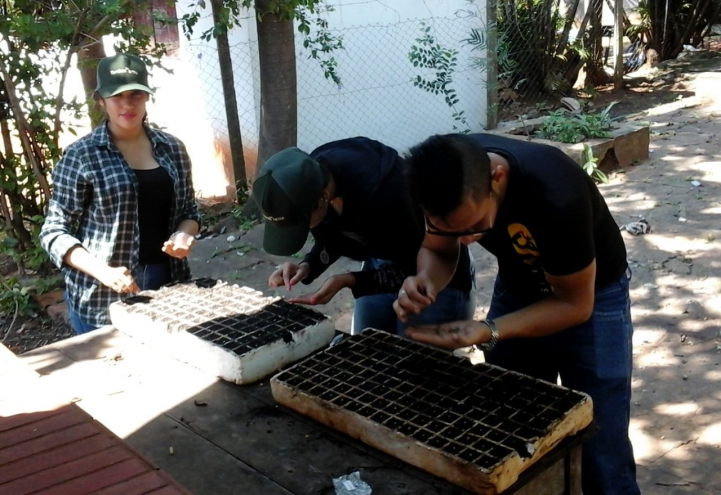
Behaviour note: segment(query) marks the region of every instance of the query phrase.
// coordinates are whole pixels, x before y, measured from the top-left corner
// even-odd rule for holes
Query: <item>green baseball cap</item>
[[[258,173],[252,187],[252,194],[260,209],[265,221],[263,247],[270,254],[288,256],[298,252],[306,242],[310,228],[311,214],[317,208],[319,199],[327,181],[327,175],[322,169],[319,163],[306,153],[297,148],[288,148],[273,155],[267,160]]]
[[[114,56],[103,58],[99,63],[97,69],[97,82],[96,91],[102,98],[108,98],[126,91],[139,90],[153,95],[153,92],[148,85],[148,72],[145,64],[141,59],[136,56],[127,54],[118,54]]]

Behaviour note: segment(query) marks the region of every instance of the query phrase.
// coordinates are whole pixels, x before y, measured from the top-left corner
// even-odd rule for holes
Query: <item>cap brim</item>
[[[142,84],[136,83],[132,83],[128,84],[124,84],[116,87],[109,87],[106,89],[97,90],[101,97],[105,98],[109,98],[116,95],[126,91],[132,91],[137,90],[142,91],[148,93],[152,95],[153,91],[149,87]]]
[[[294,254],[301,250],[307,240],[310,229],[310,221],[304,222],[297,224],[281,224],[274,222],[266,221],[264,225],[264,231],[263,244],[264,250],[273,255],[285,256],[289,256]]]

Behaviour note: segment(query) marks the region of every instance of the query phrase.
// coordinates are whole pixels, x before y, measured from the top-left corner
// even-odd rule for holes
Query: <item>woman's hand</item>
[[[313,294],[309,294],[289,299],[288,302],[300,304],[313,305],[319,305],[328,303],[341,290],[347,287],[352,288],[355,283],[355,277],[351,272],[346,274],[336,275],[329,277],[319,290]]]
[[[162,251],[170,256],[179,259],[184,259],[189,255],[195,242],[195,237],[192,235],[181,231],[177,231],[171,235],[169,239],[162,245]]]
[[[114,290],[119,293],[135,293],[140,292],[140,289],[133,278],[129,269],[123,266],[119,267],[112,267],[108,266],[105,270],[103,270],[98,279],[102,284]]]
[[[286,262],[275,270],[271,275],[268,282],[270,288],[277,288],[283,286],[289,291],[291,290],[293,286],[305,279],[310,274],[311,268],[308,263],[302,263],[298,265],[292,263]]]

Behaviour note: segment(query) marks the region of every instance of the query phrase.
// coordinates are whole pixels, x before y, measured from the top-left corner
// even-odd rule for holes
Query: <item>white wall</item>
[[[477,7],[478,3],[470,4],[465,0],[440,0],[432,2],[420,2],[412,0],[396,0],[390,8],[389,2],[363,2],[347,0],[337,0],[333,3],[336,10],[328,15],[329,25],[335,33],[343,36],[345,49],[333,54],[339,62],[340,88],[324,78],[317,61],[309,60],[300,42],[298,43],[299,123],[298,145],[309,149],[331,140],[356,135],[371,137],[402,150],[435,133],[452,132],[456,122],[452,119],[453,110],[447,106],[442,95],[434,95],[414,86],[411,81],[418,75],[431,79],[435,77],[432,70],[415,68],[407,58],[411,47],[421,35],[421,22],[425,22],[438,43],[445,47],[459,50],[458,63],[452,87],[457,91],[459,102],[455,109],[465,111],[470,129],[476,131],[482,129],[486,120],[485,73],[470,67],[470,57],[483,54],[473,54],[460,41],[468,37],[472,28],[481,27],[479,19],[456,15],[460,9],[475,8],[478,15],[484,15]]]
[[[486,107],[485,74],[470,67],[470,56],[484,56],[478,53],[473,54],[461,43],[473,27],[481,27],[480,20],[461,16],[459,10],[472,8],[478,15],[485,16],[478,6],[486,2],[459,0],[419,0],[371,1],[332,0],[335,11],[326,14],[333,34],[343,36],[345,49],[335,53],[342,83],[339,87],[325,78],[317,60],[309,60],[300,35],[296,36],[299,102],[298,107],[298,145],[308,151],[328,141],[359,135],[377,139],[402,151],[433,133],[453,132],[454,121],[442,95],[433,95],[413,86],[412,80],[417,74],[432,79],[431,71],[414,68],[408,59],[410,49],[420,35],[421,20],[431,26],[436,40],[444,46],[459,50],[459,61],[453,84],[459,99],[458,110],[465,110],[470,128],[476,132],[484,126]],[[191,41],[181,34],[179,50],[173,56],[164,58],[162,64],[170,73],[156,67],[151,69],[151,84],[157,91],[148,108],[150,121],[184,141],[192,159],[196,191],[203,197],[225,196],[234,192],[223,94],[215,41],[205,42],[198,37],[211,24],[210,10],[205,10]],[[234,76],[246,163],[252,171],[257,155],[260,94],[256,30],[254,12],[248,12],[241,26],[228,33],[233,60]],[[176,7],[179,17],[188,12],[195,0],[179,0]],[[71,81],[70,91],[82,95],[79,76]],[[106,39],[106,53],[113,54],[113,39]]]
[[[207,197],[234,195],[234,190],[225,107],[215,39],[208,43],[198,38],[201,33],[212,26],[210,11],[206,10],[199,23],[195,26],[193,39],[187,40],[181,32],[179,51],[173,56],[164,58],[163,65],[173,70],[171,74],[158,69],[153,69],[152,84],[158,89],[149,113],[151,120],[178,137],[186,144],[193,162],[195,190],[200,196]],[[254,161],[257,142],[255,129],[257,125],[254,96],[259,91],[254,86],[255,77],[247,64],[236,68],[234,75],[235,86],[238,94],[239,111],[245,124],[245,130],[252,129],[250,136],[244,136],[244,146],[247,158]],[[256,30],[251,15],[246,23],[231,32],[231,45],[249,47],[249,32]],[[187,2],[177,2],[177,13],[179,17],[188,12]]]

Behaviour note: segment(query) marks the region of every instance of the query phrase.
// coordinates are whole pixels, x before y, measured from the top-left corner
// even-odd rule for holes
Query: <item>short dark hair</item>
[[[477,199],[487,196],[490,192],[490,159],[485,148],[472,140],[469,136],[460,134],[451,134],[447,135],[434,135],[409,150],[405,157],[409,186],[414,197],[426,214],[445,217],[457,208],[469,196]]]

